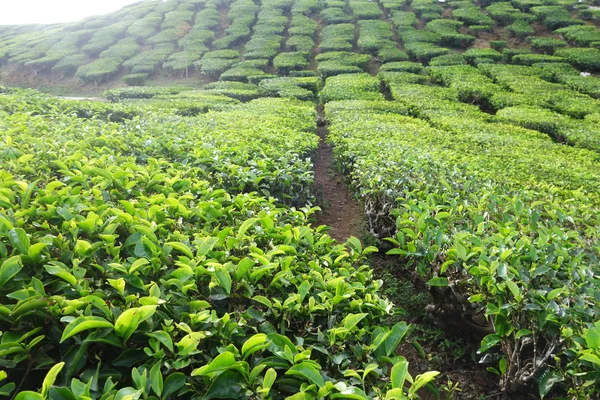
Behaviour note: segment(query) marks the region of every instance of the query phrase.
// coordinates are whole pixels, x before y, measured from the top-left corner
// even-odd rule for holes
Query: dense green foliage
[[[106,122],[99,113],[83,119],[46,104],[63,102],[37,95],[17,92],[0,96],[3,117],[2,188],[0,199],[0,297],[0,321],[6,329],[1,335],[3,393],[11,392],[22,378],[27,389],[40,387],[28,377],[30,370],[48,371],[39,392],[22,391],[16,399],[85,398],[245,398],[247,392],[266,397],[323,398],[388,396],[396,399],[408,377],[410,398],[436,375],[432,372],[409,379],[406,359],[393,354],[409,329],[404,321],[391,327],[378,327],[394,306],[376,293],[381,286],[363,260],[375,248],[365,248],[353,237],[343,246],[309,223],[312,208],[292,209],[285,204],[310,204],[311,163],[303,157],[317,146],[314,111],[310,104],[288,100],[265,99],[192,118],[149,111],[120,123]],[[38,109],[36,116],[22,112],[23,102]]]
[[[111,14],[64,25],[0,26],[0,77],[3,83],[60,84],[103,95],[107,102],[63,100],[32,91],[0,87],[0,398],[33,399],[347,399],[402,400],[418,398],[426,387],[434,398],[443,398],[432,379],[438,374],[419,365],[420,376],[410,377],[402,343],[411,330],[402,312],[382,295],[382,283],[368,265],[371,248],[353,237],[339,244],[314,219],[318,197],[312,163],[320,147],[316,123],[333,148],[336,164],[363,207],[368,239],[386,249],[404,271],[384,271],[388,295],[400,286],[386,279],[411,275],[417,287],[429,290],[431,303],[419,316],[462,331],[475,341],[476,361],[499,381],[499,389],[508,399],[523,394],[547,398],[585,400],[600,396],[600,229],[600,29],[600,14],[592,0],[433,1],[429,0],[145,0]],[[457,397],[448,381],[447,399]]]

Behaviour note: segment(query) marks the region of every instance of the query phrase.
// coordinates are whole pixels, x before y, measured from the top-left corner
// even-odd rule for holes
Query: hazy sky
[[[0,25],[9,24],[50,23],[73,22],[89,16],[97,15],[115,11],[128,4],[139,2],[141,0],[0,0]]]

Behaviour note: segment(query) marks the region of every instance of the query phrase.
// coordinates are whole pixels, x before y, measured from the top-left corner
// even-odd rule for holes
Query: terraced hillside
[[[143,1],[112,14],[65,25],[0,27],[0,206],[0,396],[18,399],[161,399],[178,398],[301,399],[526,398],[593,399],[600,395],[600,60],[600,5],[585,1],[519,0],[508,2],[369,0],[169,0]],[[96,100],[68,100],[13,86],[44,87],[76,95],[98,95]]]

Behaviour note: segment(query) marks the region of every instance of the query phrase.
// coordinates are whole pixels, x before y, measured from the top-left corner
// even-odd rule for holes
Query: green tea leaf
[[[163,391],[163,377],[161,371],[161,361],[155,363],[153,367],[151,368],[150,373],[151,387],[155,394],[160,397]]]
[[[260,333],[254,335],[247,340],[243,345],[241,350],[242,354],[242,358],[246,359],[248,356],[269,346],[269,342],[266,334]]]
[[[9,238],[12,245],[23,255],[28,255],[30,245],[30,241],[28,236],[24,230],[20,228],[14,228],[9,231]]]
[[[344,319],[343,324],[344,328],[350,330],[355,327],[358,323],[368,315],[367,313],[361,313],[357,314],[348,314]]]
[[[192,251],[186,244],[179,242],[166,242],[165,244],[179,251],[184,254],[189,258],[193,258],[194,256]]]
[[[224,352],[218,356],[209,364],[199,368],[194,369],[191,374],[191,376],[205,376],[213,374],[227,370],[235,364],[235,357],[233,353],[229,352]]]
[[[227,294],[231,294],[232,280],[228,270],[221,266],[216,266],[215,269],[215,275],[220,286],[224,288]]]
[[[324,380],[319,371],[310,364],[306,362],[301,363],[293,366],[286,371],[286,375],[298,375],[302,376],[318,386],[319,388],[324,386]]]
[[[426,283],[430,286],[439,287],[447,287],[449,283],[447,278],[443,277],[435,277],[431,279]]]
[[[171,395],[175,393],[184,386],[186,382],[186,376],[182,373],[177,372],[169,375],[164,382],[164,385],[162,393],[162,398],[167,399]]]
[[[141,306],[143,307],[129,309],[123,312],[116,321],[114,327],[115,333],[125,341],[128,340],[142,322],[149,318],[156,312],[157,306],[153,305]]]
[[[394,364],[391,371],[391,378],[392,388],[403,389],[404,385],[408,372],[408,361],[404,357],[400,357],[400,361]]]
[[[29,391],[23,391],[16,395],[15,399],[13,400],[44,400],[43,396],[35,392]]]
[[[539,381],[538,385],[540,397],[542,399],[547,395],[555,384],[559,382],[563,381],[562,376],[553,370],[546,370],[542,377]]]
[[[42,384],[41,394],[44,398],[47,397],[50,388],[55,382],[58,375],[64,366],[66,362],[60,362],[52,367],[47,374]]]
[[[0,267],[0,289],[9,281],[13,278],[20,272],[23,267],[21,261],[21,256],[14,256],[9,258],[4,261]]]
[[[69,323],[63,332],[60,342],[62,343],[69,338],[81,332],[92,329],[113,328],[113,324],[103,318],[94,316],[80,316],[74,320]]]

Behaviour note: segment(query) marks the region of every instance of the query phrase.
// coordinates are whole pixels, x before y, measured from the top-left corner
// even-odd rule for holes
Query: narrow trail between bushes
[[[326,225],[332,228],[328,233],[339,242],[344,242],[351,236],[359,237],[361,232],[361,208],[358,201],[354,198],[345,183],[343,177],[335,168],[332,146],[326,142],[327,129],[322,106],[317,106],[318,120],[317,133],[320,138],[319,148],[314,160],[315,182],[322,210],[317,217],[317,225]]]

